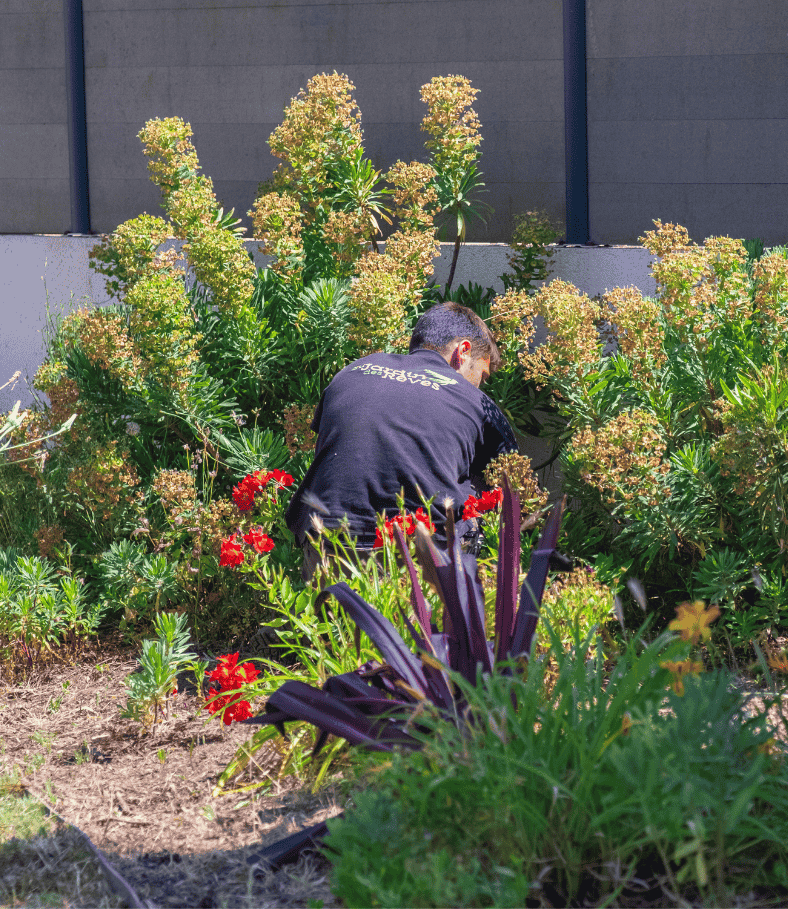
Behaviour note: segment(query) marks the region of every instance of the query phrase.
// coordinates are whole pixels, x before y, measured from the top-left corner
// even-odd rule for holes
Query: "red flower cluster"
[[[234,568],[245,562],[245,556],[242,548],[236,540],[238,534],[234,534],[221,543],[220,565]],[[258,553],[265,553],[271,551],[274,547],[274,541],[259,527],[253,527],[242,539]]]
[[[385,521],[384,525],[384,529],[389,539],[393,539],[393,527],[396,523],[408,536],[414,534],[417,522],[425,525],[430,532],[434,531],[435,527],[426,513],[424,509],[420,507],[414,514],[405,514],[404,519],[401,513],[392,518]],[[377,528],[375,541],[373,548],[382,548],[384,541],[379,527]]]
[[[478,498],[470,495],[464,504],[463,515],[463,520],[480,517],[482,514],[491,510],[498,506],[502,501],[502,497],[503,493],[501,488],[496,488],[485,492]]]
[[[244,562],[244,554],[239,544],[235,542],[237,534],[233,534],[232,536],[222,542],[221,547],[220,562],[220,566],[236,567]]]
[[[236,690],[255,680],[260,673],[251,663],[245,663],[241,666],[237,666],[238,652],[220,657],[216,669],[206,674],[209,681],[218,683],[218,688],[210,687],[210,698],[206,704],[207,711],[213,714],[224,708],[223,721],[225,725],[251,717],[251,707],[249,702],[241,699],[241,693]],[[228,695],[224,692],[236,692]]]
[[[292,476],[278,469],[269,472],[257,471],[248,475],[238,484],[233,488],[232,497],[237,507],[242,511],[249,511],[253,506],[256,494],[261,490],[272,480],[278,489],[292,485],[294,481]]]
[[[274,547],[274,541],[263,532],[261,528],[257,527],[253,527],[243,538],[244,542],[250,545],[257,553],[263,553],[271,551]]]

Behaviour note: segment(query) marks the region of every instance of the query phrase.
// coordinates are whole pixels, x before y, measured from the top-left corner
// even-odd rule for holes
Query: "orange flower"
[[[663,661],[659,665],[672,673],[673,677],[671,685],[672,690],[679,696],[683,696],[685,692],[683,681],[683,677],[688,674],[692,674],[696,675],[703,671],[704,667],[702,662],[687,659],[681,662]]]
[[[711,632],[708,626],[719,617],[720,611],[717,605],[713,605],[706,609],[703,601],[695,601],[691,603],[683,603],[677,607],[677,617],[669,625],[670,630],[678,631],[682,639],[696,645],[701,639],[706,640],[710,639]]]

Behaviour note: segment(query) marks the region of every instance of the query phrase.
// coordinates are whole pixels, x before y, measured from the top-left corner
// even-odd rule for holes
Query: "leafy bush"
[[[0,551],[0,659],[10,667],[26,671],[45,663],[56,649],[63,646],[73,647],[96,633],[104,608],[101,604],[90,604],[83,585],[77,578],[58,572],[49,561],[36,557],[25,557],[12,550]]]
[[[645,299],[635,288],[618,288],[593,301],[565,282],[555,280],[531,296],[511,291],[493,304],[493,321],[504,345],[517,350],[526,377],[550,392],[561,419],[552,428],[561,447],[566,490],[576,503],[567,526],[568,548],[592,561],[600,559],[608,566],[622,566],[644,580],[649,591],[669,603],[690,596],[710,597],[724,607],[724,621],[735,647],[772,624],[772,617],[784,622],[771,605],[756,625],[739,623],[737,618],[761,603],[764,583],[773,591],[786,566],[784,478],[787,453],[785,360],[788,350],[788,255],[781,247],[768,251],[757,261],[750,260],[740,241],[711,237],[698,247],[681,227],[657,224],[642,240],[657,257],[652,265],[659,296]],[[548,338],[540,347],[534,345],[536,317],[543,318]]]
[[[229,495],[240,479],[261,470],[283,469],[299,479],[307,468],[313,444],[309,422],[320,395],[337,371],[373,348],[404,349],[411,325],[429,298],[426,287],[437,250],[435,219],[445,210],[462,228],[472,209],[466,180],[477,181],[479,123],[470,105],[476,92],[463,77],[439,77],[423,87],[429,163],[398,162],[383,176],[365,156],[353,85],[345,76],[324,74],[314,77],[285,110],[283,122],[270,137],[271,150],[282,161],[271,181],[263,185],[251,211],[255,234],[273,257],[272,268],[258,273],[243,246],[241,222],[220,206],[210,178],[202,173],[189,125],[176,117],[148,121],[140,133],[151,177],[161,191],[163,218],[144,214],[120,225],[93,251],[91,265],[104,276],[114,305],[77,309],[53,326],[45,360],[33,383],[48,398],[25,414],[12,414],[3,428],[2,443],[11,442],[2,481],[20,508],[4,498],[0,525],[7,542],[50,559],[67,545],[76,570],[89,581],[92,594],[126,610],[129,621],[164,603],[191,602],[195,633],[207,636],[229,603],[236,618],[255,602],[219,564],[222,540],[249,530],[239,524]],[[113,575],[121,549],[131,558],[130,546],[149,560],[124,581]],[[277,539],[270,559],[292,573],[297,559],[287,533]],[[376,247],[383,223],[393,224],[383,254]],[[51,438],[74,413],[73,431]],[[172,236],[184,241],[180,253],[167,243]]]
[[[531,661],[526,675],[488,675],[475,686],[457,678],[466,698],[468,722],[460,728],[429,712],[421,717],[423,750],[386,756],[385,762],[369,760],[345,816],[330,822],[325,852],[334,864],[333,891],[348,906],[405,906],[642,905],[642,901],[723,905],[786,896],[786,767],[758,718],[744,719],[741,699],[723,672],[689,679],[683,696],[667,692],[666,656],[686,645],[667,634],[650,643],[634,636],[610,673],[592,632],[565,651],[552,631],[558,676],[546,672],[546,661]]]
[[[512,252],[508,257],[509,265],[512,269],[512,274],[506,273],[501,277],[506,291],[514,290],[532,293],[536,290],[536,283],[546,281],[552,271],[550,260],[555,252],[548,248],[560,235],[560,231],[544,211],[528,211],[515,216],[513,233],[510,245]]]
[[[127,704],[121,715],[141,723],[141,731],[155,730],[157,724],[168,718],[172,699],[177,692],[177,677],[179,672],[192,664],[196,654],[189,651],[189,634],[187,628],[187,618],[186,614],[158,613],[154,621],[155,639],[147,639],[142,642],[142,653],[139,659],[139,669],[126,678]]]

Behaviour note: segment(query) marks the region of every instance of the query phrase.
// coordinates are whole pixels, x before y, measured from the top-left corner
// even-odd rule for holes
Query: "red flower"
[[[238,484],[233,488],[232,497],[240,511],[247,511],[251,509],[254,503],[255,495],[264,484],[260,482],[258,474],[249,474]]]
[[[220,657],[216,668],[207,674],[208,680],[218,682],[222,691],[232,690],[252,681],[261,673],[252,663],[248,662],[238,666],[238,652]]]
[[[294,478],[290,475],[278,469],[274,469],[269,475],[269,479],[273,479],[276,484],[280,487],[286,487],[292,485],[294,482]]]
[[[422,507],[420,507],[415,514],[416,521],[417,521],[425,525],[428,530],[432,533],[435,529],[435,525]]]
[[[480,517],[482,514],[495,508],[502,502],[502,489],[496,488],[485,492],[478,499],[471,494],[464,504],[463,513],[463,520]]]
[[[261,528],[255,527],[250,530],[243,538],[244,542],[252,546],[255,551],[259,553],[263,553],[271,551],[274,547],[274,541],[263,532]]]
[[[279,469],[264,473],[261,469],[249,474],[238,484],[233,488],[232,497],[240,511],[249,511],[253,506],[256,494],[262,490],[271,479],[275,482],[276,488],[272,491],[275,496],[276,489],[292,485],[294,481],[293,477]]]
[[[244,554],[240,547],[235,541],[237,535],[233,534],[232,536],[222,542],[221,547],[220,562],[220,566],[236,567],[244,562]]]
[[[234,721],[239,721],[249,719],[252,715],[250,703],[244,700],[237,700],[230,703],[223,713],[223,724],[228,725]]]
[[[249,662],[237,666],[238,652],[220,657],[217,667],[207,675],[208,679],[219,684],[218,689],[212,687],[210,691],[211,696],[205,706],[211,715],[224,708],[223,721],[225,725],[248,718],[252,715],[249,702],[241,699],[240,689],[256,679],[260,672]],[[231,695],[224,692],[236,692]]]
[[[393,539],[393,526],[397,523],[406,535],[414,535],[417,522],[425,525],[430,532],[434,532],[435,526],[421,506],[414,515],[407,513],[403,516],[400,512],[392,518],[384,521],[384,529],[389,539]],[[376,528],[376,537],[373,545],[373,549],[381,548],[383,545],[383,537],[381,533],[380,528]]]

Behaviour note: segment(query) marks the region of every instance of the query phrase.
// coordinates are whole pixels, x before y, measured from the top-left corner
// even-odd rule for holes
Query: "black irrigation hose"
[[[327,824],[323,822],[288,836],[264,848],[246,859],[249,865],[259,864],[266,873],[275,872],[285,865],[296,861],[307,852],[317,852],[328,831]],[[25,786],[25,791],[39,802],[47,814],[78,833],[95,857],[102,872],[111,888],[124,902],[129,909],[154,909],[153,904],[148,901],[142,901],[132,886],[117,870],[100,850],[81,829],[61,816],[35,793]]]
[[[128,881],[123,877],[85,833],[75,825],[64,818],[42,800],[36,793],[25,787],[26,793],[36,799],[49,816],[56,818],[63,824],[77,832],[92,852],[111,889],[123,900],[129,909],[154,909],[150,902],[143,902]]]

